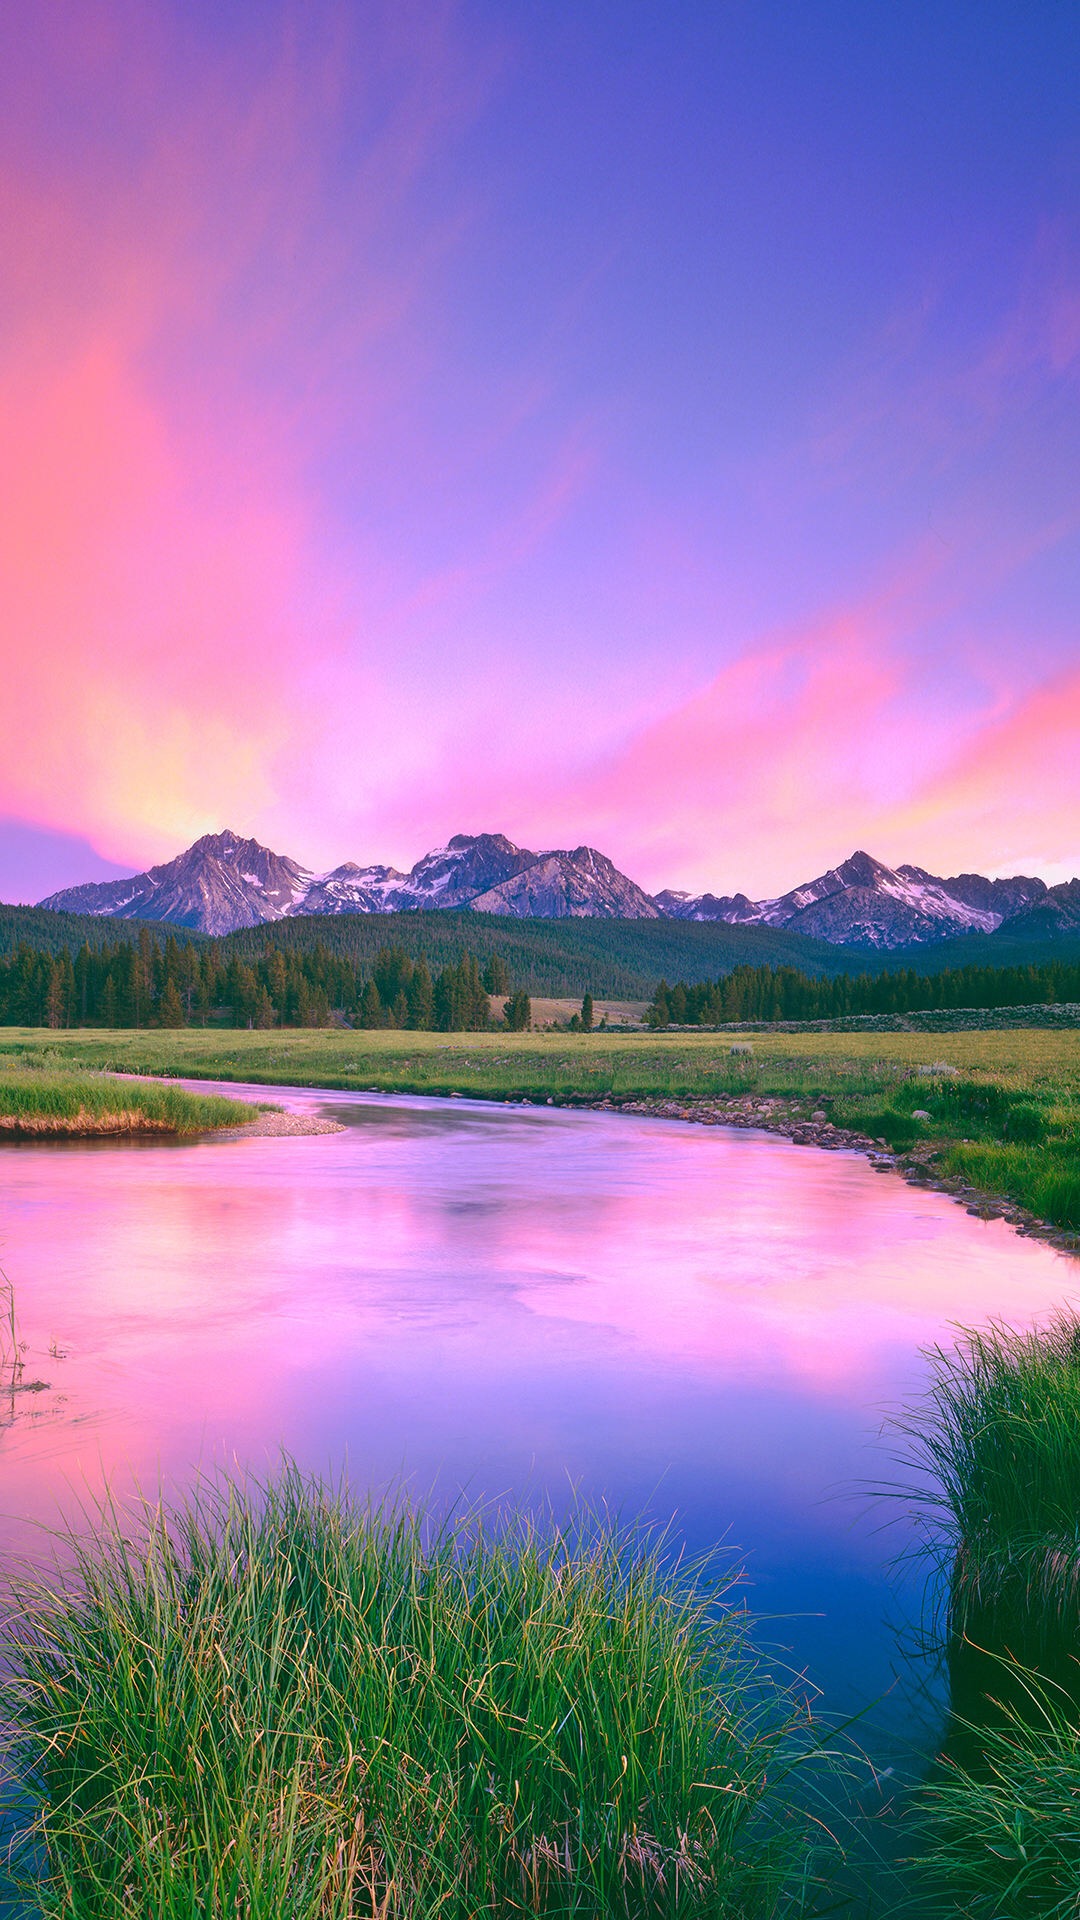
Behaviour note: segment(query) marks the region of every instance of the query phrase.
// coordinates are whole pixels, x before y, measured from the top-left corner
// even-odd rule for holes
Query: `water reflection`
[[[857,1156],[803,1151],[769,1136],[614,1115],[282,1091],[283,1104],[333,1113],[348,1129],[334,1136],[168,1145],[7,1148],[0,1157],[1,1256],[17,1287],[22,1332],[53,1392],[3,1439],[5,1542],[22,1545],[28,1520],[52,1514],[68,1488],[112,1475],[186,1478],[194,1462],[230,1454],[262,1464],[282,1446],[315,1468],[349,1463],[355,1479],[377,1486],[411,1474],[418,1486],[483,1493],[547,1491],[561,1501],[573,1484],[626,1510],[673,1515],[694,1548],[726,1536],[747,1550],[756,1605],[786,1617],[774,1630],[839,1712],[888,1690],[894,1673],[887,1568],[902,1543],[849,1490],[883,1472],[876,1440],[882,1411],[919,1386],[918,1347],[946,1335],[949,1322],[1033,1315],[1066,1294],[1076,1266],[996,1222],[974,1222],[944,1198],[877,1175]]]

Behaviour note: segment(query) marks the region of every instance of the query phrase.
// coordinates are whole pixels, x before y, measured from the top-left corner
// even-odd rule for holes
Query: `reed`
[[[921,1864],[944,1903],[936,1911],[969,1916],[969,1920],[1074,1920],[1080,1909],[1080,1737],[1074,1713],[1032,1674],[1021,1676],[1015,1668],[1005,1678],[1011,1689],[1024,1679],[1025,1707],[1007,1709],[996,1725],[971,1728],[979,1737],[978,1764],[964,1765],[947,1753],[922,1796],[922,1817],[927,1849]]]
[[[404,1509],[370,1509],[288,1467],[268,1486],[218,1478],[176,1512],[148,1504],[134,1525],[107,1506],[87,1539],[66,1541],[68,1575],[21,1590],[4,1711],[15,1733],[8,1771],[14,1796],[29,1784],[41,1807],[28,1843],[44,1847],[50,1873],[29,1888],[36,1913],[118,1919],[250,1920],[475,1920],[475,1916],[767,1916],[804,1912],[809,1823],[795,1809],[789,1774],[810,1744],[806,1718],[767,1680],[750,1655],[746,1618],[693,1575],[667,1565],[661,1543],[581,1515],[568,1527],[473,1517],[436,1529]]]

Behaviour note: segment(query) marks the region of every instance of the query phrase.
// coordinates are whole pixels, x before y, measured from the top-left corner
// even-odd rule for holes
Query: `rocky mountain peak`
[[[603,853],[588,844],[539,852],[520,847],[502,833],[460,834],[420,858],[409,872],[348,861],[320,875],[250,839],[227,829],[204,835],[174,859],[128,879],[68,889],[42,900],[41,906],[97,915],[165,920],[219,934],[287,916],[461,909],[526,918],[601,917],[648,919],[659,917],[781,927],[840,945],[880,950],[945,939],[966,932],[1051,935],[1080,929],[1080,880],[1049,889],[1043,881],[1023,876],[994,880],[970,872],[946,880],[912,864],[891,869],[862,848],[825,873],[776,898],[755,901],[744,893],[719,896],[669,890],[650,897]]]

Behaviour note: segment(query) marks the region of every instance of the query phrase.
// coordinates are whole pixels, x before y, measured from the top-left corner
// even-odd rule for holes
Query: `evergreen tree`
[[[527,1031],[531,1025],[531,1003],[528,994],[519,989],[508,997],[504,1014],[505,1025],[512,1031]]]
[[[408,1026],[415,1030],[429,1030],[434,1024],[434,998],[432,978],[426,963],[421,960],[415,967],[407,989]]]
[[[159,1016],[161,1025],[166,1028],[181,1028],[185,1024],[183,1007],[175,980],[170,978],[166,980],[160,1001]]]
[[[370,1029],[382,1027],[384,1023],[384,1012],[378,988],[373,980],[369,980],[363,990],[359,1006],[358,1023],[361,1028]]]
[[[466,955],[456,966],[443,968],[434,986],[434,1024],[439,1030],[448,1031],[484,1030],[491,1022],[488,998],[483,986],[477,961],[474,955]]]
[[[653,1000],[646,1009],[645,1018],[647,1025],[658,1028],[666,1027],[670,1020],[670,1012],[668,1000],[668,989],[666,981],[661,980],[655,991]],[[732,1014],[732,1018],[739,1017]]]
[[[406,993],[414,970],[412,961],[402,949],[384,949],[376,956],[372,974],[383,1007],[392,1008],[399,993]]]
[[[592,994],[587,991],[583,997],[580,1016],[582,1029],[588,1031],[592,1030],[594,1018],[594,1006]]]
[[[49,1028],[56,1029],[66,1024],[65,1017],[64,973],[61,962],[58,958],[52,962],[49,968],[45,1008],[45,1023]]]
[[[94,959],[85,940],[75,960],[74,971],[76,994],[76,1006],[75,1017],[81,1024],[85,1024],[90,1012],[90,997],[94,971]]]
[[[137,959],[133,956],[131,979],[132,987],[133,1024],[140,1026],[145,1025],[149,1017],[154,990],[154,963],[156,948],[148,928],[144,926],[139,930]]]

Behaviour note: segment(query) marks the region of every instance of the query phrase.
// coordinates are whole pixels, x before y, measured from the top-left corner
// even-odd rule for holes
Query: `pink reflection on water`
[[[915,1192],[854,1156],[797,1149],[768,1136],[608,1115],[281,1091],[285,1105],[324,1107],[350,1122],[337,1136],[170,1145],[6,1148],[1,1159],[3,1261],[15,1285],[30,1374],[50,1380],[50,1393],[21,1397],[19,1421],[3,1440],[8,1514],[47,1514],[66,1480],[97,1482],[103,1473],[186,1476],[195,1461],[230,1451],[261,1463],[283,1445],[322,1466],[349,1456],[354,1474],[379,1479],[406,1465],[467,1478],[520,1455],[557,1468],[640,1456],[646,1431],[659,1475],[673,1458],[710,1460],[685,1408],[706,1405],[718,1435],[738,1402],[738,1445],[748,1479],[785,1472],[778,1460],[794,1429],[806,1444],[790,1472],[803,1487],[837,1472],[837,1421],[859,1432],[918,1378],[917,1348],[995,1313],[1028,1320],[1074,1289],[1076,1264],[996,1223],[977,1223],[942,1196]]]
[[[799,1149],[770,1136],[732,1133],[702,1148],[698,1128],[658,1129],[655,1160],[665,1163],[657,1181],[625,1196],[615,1215],[599,1223],[582,1203],[572,1232],[564,1214],[539,1220],[529,1242],[530,1256],[550,1276],[529,1290],[532,1310],[617,1329],[653,1352],[715,1376],[843,1395],[881,1394],[895,1374],[897,1358],[948,1337],[952,1325],[979,1323],[1000,1314],[1025,1320],[1075,1289],[1080,1273],[1076,1260],[1019,1236],[1003,1222],[974,1220],[945,1195],[909,1188],[896,1176],[879,1175],[859,1155]]]

